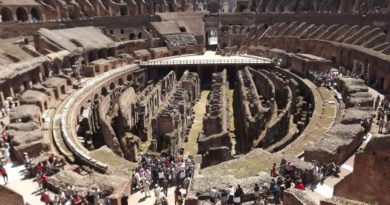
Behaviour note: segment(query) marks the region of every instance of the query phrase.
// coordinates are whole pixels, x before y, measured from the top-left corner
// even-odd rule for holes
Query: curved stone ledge
[[[106,164],[96,160],[90,157],[88,152],[78,140],[78,137],[75,129],[76,125],[76,121],[75,117],[77,116],[76,111],[79,110],[82,105],[81,102],[86,101],[87,97],[93,96],[100,91],[100,89],[107,83],[119,79],[121,76],[134,71],[138,68],[136,65],[129,65],[109,71],[93,79],[89,80],[81,86],[82,88],[73,93],[67,100],[64,107],[62,111],[61,124],[61,131],[63,139],[69,149],[77,159],[100,172],[106,172],[109,170],[109,166]]]

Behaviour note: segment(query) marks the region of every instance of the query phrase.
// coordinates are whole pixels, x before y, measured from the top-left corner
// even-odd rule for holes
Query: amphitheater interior
[[[390,124],[390,0],[210,0],[182,1],[160,0],[1,0],[0,5],[0,96],[3,137],[1,158],[4,162],[9,154],[13,164],[24,164],[26,153],[34,164],[53,154],[62,160],[63,169],[47,178],[47,186],[50,193],[59,193],[72,184],[80,193],[86,193],[92,185],[99,187],[101,203],[121,205],[132,204],[154,204],[147,201],[132,201],[131,187],[135,184],[131,177],[143,156],[161,157],[172,156],[190,157],[195,163],[194,173],[183,203],[187,205],[207,204],[207,196],[211,189],[221,190],[239,185],[243,188],[242,203],[253,204],[256,197],[253,188],[256,183],[261,186],[272,181],[272,167],[294,167],[294,175],[306,185],[305,191],[292,188],[284,189],[279,202],[269,195],[269,204],[303,205],[310,204],[332,205],[345,204],[390,204]],[[1,186],[0,198],[9,200],[8,204],[35,204],[16,181]],[[338,168],[337,176],[324,177],[312,170],[318,165]]]

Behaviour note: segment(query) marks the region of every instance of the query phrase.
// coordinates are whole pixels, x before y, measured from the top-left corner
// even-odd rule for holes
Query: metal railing
[[[235,59],[230,59],[181,59],[163,60],[149,61],[145,61],[140,63],[141,66],[152,66],[173,65],[207,65],[226,64],[264,64],[271,63],[271,61],[270,60],[262,59],[257,59],[253,58],[247,59]]]

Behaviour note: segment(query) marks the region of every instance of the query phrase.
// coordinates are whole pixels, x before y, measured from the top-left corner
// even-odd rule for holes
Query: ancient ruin
[[[0,205],[5,197],[10,204],[38,204],[46,199],[30,195],[38,184],[32,180],[36,175],[42,187],[40,194],[60,197],[62,192],[67,194],[63,200],[86,200],[88,204],[162,204],[165,197],[169,204],[194,205],[208,203],[225,204],[260,203],[294,205],[317,204],[327,205],[350,204],[390,204],[389,191],[390,77],[390,0],[273,0],[195,1],[149,0],[141,1],[117,0],[1,0],[0,5],[0,96],[1,114],[0,171],[5,183],[0,185]],[[147,195],[147,190],[160,191],[156,184],[167,193]]]

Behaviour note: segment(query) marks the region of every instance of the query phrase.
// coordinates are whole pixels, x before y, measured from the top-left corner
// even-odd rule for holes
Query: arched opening
[[[127,8],[126,6],[122,6],[121,8],[120,6],[120,16],[124,16],[128,15]]]
[[[13,21],[13,16],[12,12],[9,8],[3,7],[5,8],[2,8],[0,12],[1,16],[1,20],[2,22],[9,21]]]
[[[73,20],[79,19],[80,17],[80,9],[74,5],[70,5],[68,8],[69,18]]]
[[[186,28],[184,27],[179,27],[180,31],[184,33],[187,32]]]
[[[142,32],[139,32],[138,37],[138,39],[141,39],[142,37]]]
[[[132,81],[133,78],[132,75],[128,75],[127,77],[127,81],[130,81],[128,82]]]
[[[115,85],[116,84],[112,83],[110,85],[110,90],[114,90],[115,89]]]
[[[130,33],[129,38],[129,40],[134,40],[135,38],[135,34],[134,33]]]
[[[17,21],[21,21],[24,22],[28,21],[28,14],[26,10],[24,8],[20,7],[16,10]]]
[[[62,66],[63,64],[59,58],[56,58],[53,62],[53,69],[52,69],[55,75],[56,74],[61,74],[62,70]]]
[[[240,5],[239,8],[239,12],[243,12],[248,8],[244,5]]]
[[[108,56],[115,57],[115,48],[111,48],[109,49],[108,50]]]
[[[119,85],[123,85],[124,83],[124,81],[121,77],[118,81]]]
[[[101,51],[100,49],[98,53],[99,57],[99,58],[103,59],[107,58],[107,50],[105,49],[101,49]]]
[[[106,88],[104,86],[101,91],[101,95],[106,96],[107,96],[108,92]]]
[[[124,29],[122,29],[120,30],[121,34],[124,34]]]
[[[42,19],[41,13],[37,8],[33,7],[31,10],[31,16],[33,21],[41,21]]]

